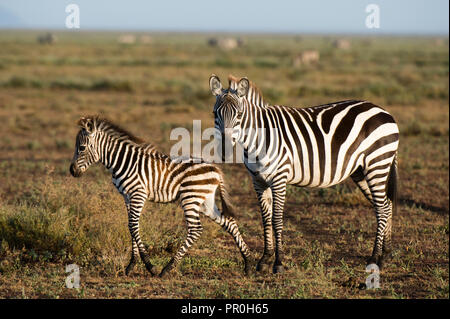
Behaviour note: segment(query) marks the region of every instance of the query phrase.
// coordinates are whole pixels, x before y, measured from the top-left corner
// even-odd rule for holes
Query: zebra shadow
[[[347,242],[347,239],[359,234],[366,238],[375,239],[375,229],[371,230],[355,230],[350,233],[344,230],[338,231],[330,229],[331,225],[324,217],[332,213],[333,217],[346,215],[346,211],[347,207],[338,206],[334,212],[330,213],[319,212],[316,214],[321,214],[320,218],[315,218],[314,214],[302,214],[302,211],[314,210],[318,208],[313,204],[299,208],[298,204],[286,202],[284,218],[286,223],[290,223],[292,227],[291,231],[299,231],[302,235],[302,239],[308,247],[308,249],[313,249],[326,250],[327,259],[323,260],[325,267],[334,267],[341,264],[341,259],[347,263],[353,265],[366,265],[366,262],[371,252],[367,250],[367,254],[359,253],[357,249]],[[359,205],[354,208],[360,210],[360,219],[373,218],[373,211],[367,206],[363,205]],[[295,263],[302,263],[301,256],[295,251]],[[291,237],[287,228],[285,238]],[[326,203],[321,203],[324,207],[331,205]],[[328,249],[323,248],[327,245],[332,247]],[[313,246],[315,241],[319,247]]]
[[[432,205],[431,205],[421,202],[416,201],[409,198],[399,198],[398,200],[400,205],[415,207],[435,213],[441,215],[449,215],[449,211],[448,208],[440,207]]]

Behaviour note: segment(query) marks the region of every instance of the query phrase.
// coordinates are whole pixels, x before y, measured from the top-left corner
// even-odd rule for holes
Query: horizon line
[[[367,32],[361,31],[309,31],[279,30],[273,31],[251,30],[209,30],[187,29],[183,30],[179,29],[165,29],[143,28],[131,28],[119,29],[104,27],[106,28],[98,28],[98,27],[78,29],[70,29],[52,26],[46,27],[40,27],[36,28],[32,27],[9,27],[1,26],[0,31],[33,31],[40,32],[47,31],[70,32],[76,33],[81,32],[95,32],[116,33],[120,32],[139,33],[145,32],[152,33],[168,33],[179,34],[183,33],[200,34],[235,34],[258,35],[295,35],[340,36],[344,35],[355,36],[440,36],[449,37],[449,32],[430,32],[426,31],[422,32],[404,32],[400,31],[382,32],[376,30]]]

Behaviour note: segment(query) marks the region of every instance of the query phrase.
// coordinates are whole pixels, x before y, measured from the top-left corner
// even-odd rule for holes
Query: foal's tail
[[[219,172],[219,186],[220,196],[222,203],[222,213],[224,216],[235,217],[235,210],[234,206],[231,202],[231,200],[227,190],[226,185],[224,181],[223,174],[220,170]]]
[[[398,168],[397,153],[396,153],[392,164],[390,170],[387,182],[387,197],[391,200],[393,207],[393,213],[395,214],[397,213],[398,189]]]

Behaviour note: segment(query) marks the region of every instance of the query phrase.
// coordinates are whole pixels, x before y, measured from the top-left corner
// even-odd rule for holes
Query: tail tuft
[[[393,205],[393,212],[395,215],[397,211],[398,189],[398,178],[397,157],[397,153],[395,156],[392,164],[390,170],[387,183],[388,183],[387,188],[387,196],[391,201]]]

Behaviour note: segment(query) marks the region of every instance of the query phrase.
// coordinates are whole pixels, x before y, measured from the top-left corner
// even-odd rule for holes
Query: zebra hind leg
[[[182,204],[183,207],[188,230],[187,231],[187,237],[183,245],[179,249],[175,255],[163,269],[159,275],[159,277],[166,277],[171,270],[177,266],[177,265],[187,252],[190,247],[195,243],[200,236],[203,230],[199,217],[199,208],[198,203],[194,203],[188,204],[183,205],[183,201]]]
[[[251,269],[255,263],[253,258],[248,247],[242,238],[241,234],[235,221],[232,217],[222,216],[220,222],[218,222],[222,227],[226,231],[233,237],[241,253],[242,257],[244,261],[244,271],[246,275],[250,274]]]
[[[386,199],[385,203],[381,205],[376,205],[375,208],[377,220],[377,232],[374,244],[372,255],[368,260],[368,264],[376,264],[381,269],[383,265],[384,257],[387,257],[384,247],[385,247],[386,234],[389,226],[388,225],[390,219],[392,215],[390,202]]]
[[[372,203],[375,209],[377,224],[377,231],[372,254],[368,261],[368,265],[374,263],[381,269],[384,260],[390,256],[391,248],[391,238],[392,216],[393,208],[392,193],[389,178],[390,166],[383,165],[379,165],[365,172],[365,178],[370,189],[372,197]]]
[[[363,172],[361,168],[358,168],[351,176],[352,179],[361,191],[366,198],[375,208],[375,212],[377,216],[377,224],[379,224],[378,217],[378,212],[375,204],[372,198],[372,194],[367,181],[366,180]],[[377,233],[373,250],[372,256],[368,259],[367,263],[372,264],[374,263],[378,265],[381,261],[381,258],[379,246],[380,246],[379,242],[382,240],[377,227]]]
[[[391,238],[392,226],[392,215],[396,212],[398,204],[397,203],[398,172],[397,165],[397,155],[396,153],[393,162],[391,165],[387,182],[387,196],[390,202],[390,213],[387,218],[386,228],[385,235],[383,243],[383,260],[391,259],[392,255],[392,242]]]
[[[352,179],[358,187],[369,202],[373,205],[372,195],[370,189],[366,180],[365,179],[364,173],[361,167],[359,167],[351,176]]]
[[[232,236],[241,253],[242,257],[244,261],[244,271],[246,275],[249,275],[251,270],[255,264],[255,261],[251,254],[249,249],[242,237],[237,224],[233,217],[225,216],[223,215],[214,203],[214,197],[212,196],[205,201],[203,209],[203,213],[210,218],[219,225],[227,232]]]

